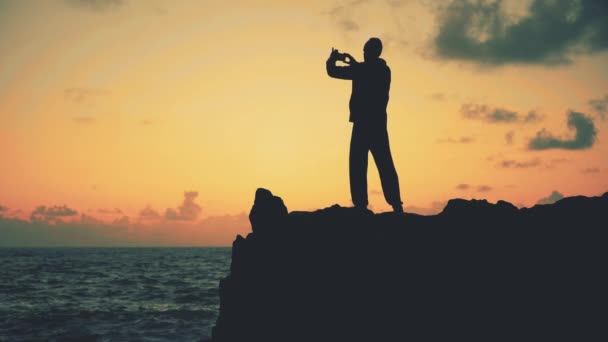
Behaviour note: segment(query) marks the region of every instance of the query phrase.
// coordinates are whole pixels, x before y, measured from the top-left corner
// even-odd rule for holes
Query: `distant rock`
[[[220,314],[213,332],[213,341],[398,341],[592,340],[606,340],[605,317],[607,283],[605,279],[608,244],[608,192],[600,197],[569,197],[552,204],[519,209],[507,202],[490,203],[485,200],[451,200],[440,214],[432,216],[388,213],[379,214],[336,205],[313,212],[293,212],[289,214],[282,200],[266,189],[258,189],[250,216],[253,232],[246,237],[238,236],[233,243],[231,273],[220,282]]]

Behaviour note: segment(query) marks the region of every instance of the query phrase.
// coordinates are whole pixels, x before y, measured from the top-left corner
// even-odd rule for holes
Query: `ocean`
[[[209,337],[219,311],[218,281],[228,273],[230,264],[231,248],[1,248],[0,253],[0,341],[197,341]]]

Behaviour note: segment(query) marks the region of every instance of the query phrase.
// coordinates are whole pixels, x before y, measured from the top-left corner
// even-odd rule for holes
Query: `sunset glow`
[[[349,82],[328,78],[324,63],[333,47],[362,59],[363,43],[374,35],[385,41],[383,56],[393,72],[387,122],[406,212],[437,213],[450,198],[483,198],[493,202],[502,199],[519,206],[531,206],[556,191],[565,196],[596,196],[608,191],[608,55],[604,49],[575,46],[544,58],[478,55],[441,49],[440,30],[460,12],[448,2],[440,8],[431,1],[161,1],[77,1],[43,0],[39,1],[0,1],[0,225],[61,225],[93,232],[80,240],[80,244],[229,245],[236,235],[249,232],[248,215],[256,188],[263,187],[282,197],[289,210],[316,210],[336,203],[349,207],[348,153],[351,125],[348,121]],[[390,210],[381,193],[377,171],[372,163],[368,173],[371,208],[376,212]],[[531,15],[529,1],[503,8],[515,24]],[[570,112],[580,113],[584,124],[590,122],[596,134],[568,124]],[[66,234],[51,244],[75,244]],[[40,206],[45,206],[35,222],[32,213]],[[50,207],[66,205],[66,215]],[[16,240],[15,244],[28,244],[27,239]],[[533,145],[535,138],[547,145]]]

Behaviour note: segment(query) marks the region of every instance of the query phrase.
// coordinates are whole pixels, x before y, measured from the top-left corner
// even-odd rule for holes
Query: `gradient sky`
[[[26,0],[0,0],[0,238],[4,245],[103,245],[126,244],[182,245],[226,245],[249,228],[247,217],[256,187],[266,187],[283,198],[289,210],[311,210],[335,204],[349,206],[348,153],[351,125],[348,121],[349,82],[328,78],[324,64],[333,46],[362,60],[362,46],[369,37],[378,36],[385,42],[383,55],[393,72],[388,114],[391,144],[407,212],[438,213],[449,198],[485,198],[493,202],[503,199],[520,206],[531,206],[547,196],[598,195],[608,191],[608,14],[607,5],[594,1],[430,1],[426,0],[346,1]],[[369,164],[370,205],[374,211],[388,210],[381,193],[375,164]]]

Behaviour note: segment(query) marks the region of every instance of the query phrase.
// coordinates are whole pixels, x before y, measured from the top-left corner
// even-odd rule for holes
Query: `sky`
[[[352,124],[347,121],[351,82],[329,78],[324,67],[332,46],[361,60],[363,44],[371,37],[379,37],[385,43],[382,55],[392,70],[388,130],[406,212],[437,214],[450,198],[505,200],[523,208],[573,195],[598,196],[608,191],[608,5],[601,1],[473,0],[434,1],[426,0],[199,1],[195,0],[0,0],[0,245],[230,245],[236,234],[247,234],[251,229],[247,218],[256,189],[263,186],[284,199],[289,210],[316,210],[336,203],[349,207],[348,152]],[[390,209],[384,201],[375,164],[371,163],[368,173],[371,210],[382,212]]]

